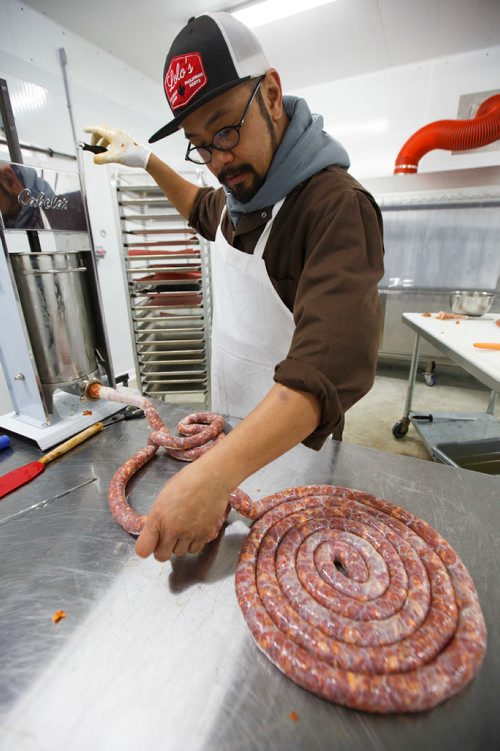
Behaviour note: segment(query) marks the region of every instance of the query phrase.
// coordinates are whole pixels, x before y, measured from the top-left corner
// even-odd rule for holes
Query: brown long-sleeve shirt
[[[270,279],[280,297],[293,314],[295,329],[287,358],[276,365],[274,380],[294,389],[311,393],[318,399],[321,409],[320,425],[303,443],[318,450],[329,434],[340,440],[344,424],[344,412],[365,394],[373,385],[381,324],[381,313],[377,285],[383,274],[382,215],[372,196],[351,176],[340,167],[332,166],[321,171],[292,190],[275,219],[263,255]],[[197,195],[188,223],[204,237],[213,241],[225,204],[224,189],[202,188]],[[252,253],[259,237],[271,214],[271,207],[241,216],[235,229],[226,212],[222,225],[223,234],[230,244],[243,252]]]

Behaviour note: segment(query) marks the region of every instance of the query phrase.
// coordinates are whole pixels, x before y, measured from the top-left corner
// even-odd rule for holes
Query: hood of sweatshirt
[[[350,162],[347,152],[340,142],[336,140],[323,130],[323,116],[312,114],[304,99],[291,96],[283,96],[283,105],[290,122],[282,140],[274,156],[264,182],[255,195],[246,204],[239,201],[228,191],[226,195],[227,205],[234,227],[241,215],[271,206],[286,196],[297,185],[328,166],[336,165],[348,170]]]

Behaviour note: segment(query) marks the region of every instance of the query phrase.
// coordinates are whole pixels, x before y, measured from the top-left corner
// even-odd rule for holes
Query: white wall
[[[460,96],[477,92],[500,92],[500,45],[491,48],[388,69],[382,71],[309,87],[291,92],[306,99],[311,109],[324,116],[326,130],[339,139],[347,149],[351,158],[350,172],[357,178],[391,175],[398,152],[411,135],[421,127],[437,120],[456,119]],[[460,169],[500,164],[500,141],[492,147],[458,154],[436,149],[422,158],[418,172]]]
[[[68,61],[68,72],[78,138],[84,138],[84,125],[106,123],[122,127],[144,142],[170,116],[159,81],[153,80],[16,0],[0,0],[0,77],[6,78],[14,106],[20,141],[70,153],[74,151],[58,49],[64,47]],[[326,129],[344,143],[351,156],[351,173],[358,178],[392,174],[396,154],[409,136],[421,126],[438,119],[456,119],[459,96],[477,91],[499,90],[500,51],[498,47],[400,67],[287,92],[305,97],[312,110],[324,115]],[[85,154],[85,174],[94,244],[106,248],[106,257],[99,262],[99,275],[115,373],[120,373],[134,368],[125,296],[119,261],[120,245],[114,218],[109,168],[93,166],[91,154]],[[456,155],[440,151],[431,152],[421,160],[420,172],[500,164],[500,150],[487,150]],[[177,169],[184,169],[184,139],[180,133],[155,145],[155,151]],[[34,155],[30,163],[74,172],[77,163]],[[0,383],[0,414],[11,408],[4,384]]]

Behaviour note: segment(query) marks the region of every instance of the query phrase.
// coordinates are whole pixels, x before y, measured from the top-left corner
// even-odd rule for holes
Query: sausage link
[[[137,513],[128,503],[126,496],[126,485],[133,475],[156,454],[158,446],[148,445],[137,452],[134,456],[129,459],[116,471],[111,480],[108,491],[108,503],[113,517],[118,524],[131,534],[138,535],[142,531],[146,517]]]
[[[93,399],[101,399],[133,405],[142,409],[153,431],[148,438],[148,445],[139,451],[119,468],[112,478],[108,492],[108,503],[114,519],[130,534],[139,535],[144,526],[146,516],[140,515],[129,505],[126,495],[126,486],[131,477],[155,455],[159,447],[163,447],[172,457],[184,461],[193,461],[211,448],[224,437],[224,420],[220,415],[208,412],[202,412],[187,416],[178,423],[177,429],[181,433],[180,437],[171,434],[151,402],[146,398],[136,394],[128,389],[117,390],[95,383],[88,387],[87,394]]]

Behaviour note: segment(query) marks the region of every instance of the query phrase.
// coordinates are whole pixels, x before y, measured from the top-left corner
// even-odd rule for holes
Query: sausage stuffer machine
[[[36,441],[41,449],[46,449],[115,412],[121,407],[108,402],[87,404],[85,389],[92,380],[115,386],[100,299],[95,259],[88,231],[71,231],[71,225],[81,221],[86,216],[76,206],[82,206],[80,190],[70,190],[51,199],[41,198],[40,182],[35,182],[29,190],[33,210],[40,213],[40,223],[56,222],[51,213],[65,210],[64,221],[67,227],[63,232],[38,227],[36,234],[42,248],[39,252],[32,252],[27,246],[25,231],[9,227],[2,213],[0,264],[0,359],[14,410],[0,417],[1,427]],[[23,166],[0,161],[0,169],[16,171],[21,175],[38,177],[49,186],[64,182],[67,189],[78,175],[44,170]],[[55,206],[59,203],[59,208],[48,208],[48,200]]]
[[[47,449],[121,408],[106,402],[88,404],[84,393],[89,383],[95,381],[115,385],[101,312],[97,300],[92,251],[86,250],[56,251],[36,253],[8,251],[6,240],[7,232],[1,231],[3,251],[0,256],[0,358],[14,410],[0,417],[0,427],[36,441],[41,449]]]
[[[5,82],[1,80],[2,88],[0,100],[4,130],[10,137],[9,149],[12,161],[0,161],[0,361],[14,409],[0,417],[0,427],[36,441],[41,449],[47,449],[119,410],[122,405],[109,402],[88,402],[84,392],[90,383],[96,381],[115,387],[115,382],[102,309],[95,257],[82,181],[79,174],[29,166],[23,163]]]

